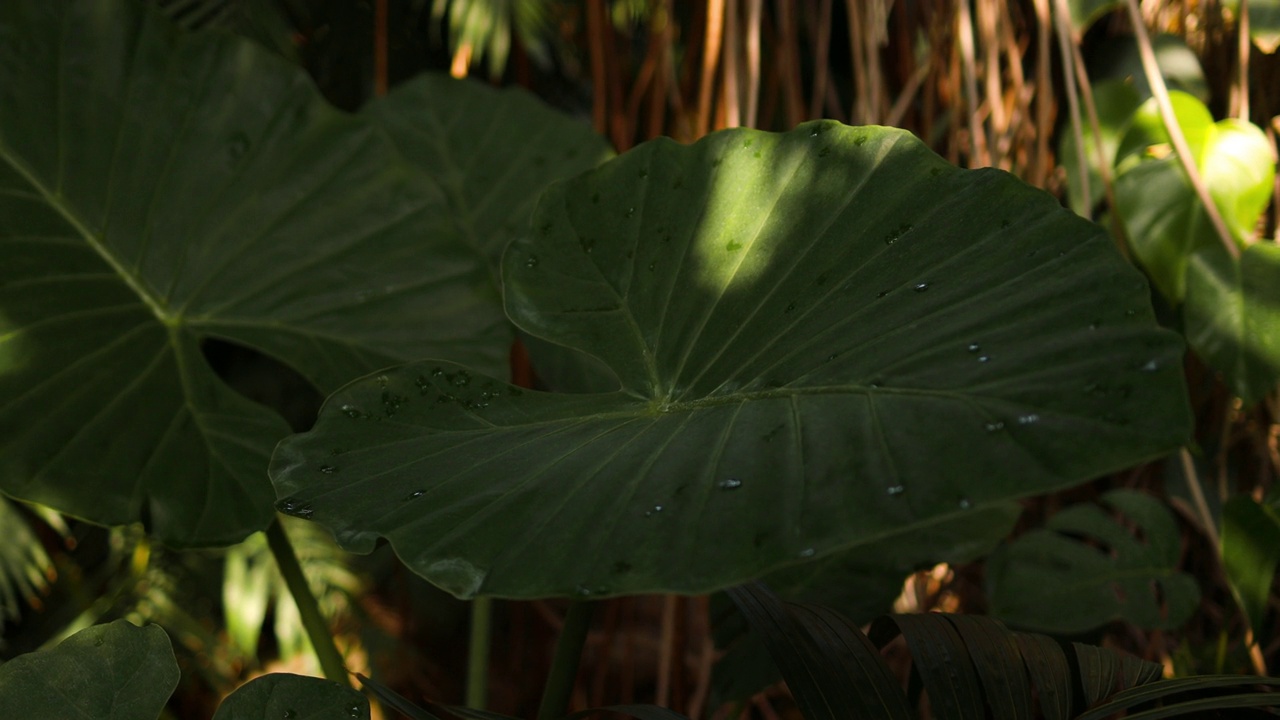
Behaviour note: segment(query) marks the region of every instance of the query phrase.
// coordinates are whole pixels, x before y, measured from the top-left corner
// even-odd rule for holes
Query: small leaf
[[[1244,495],[1236,495],[1228,500],[1223,510],[1221,541],[1221,551],[1225,573],[1252,629],[1256,640],[1260,640],[1277,565],[1280,561],[1280,517],[1272,507],[1261,505]]]
[[[213,720],[365,720],[370,718],[369,701],[360,693],[350,687],[325,679],[282,673],[273,673],[256,678],[241,686],[224,700],[214,715]]]
[[[1137,110],[1119,148],[1117,161],[1116,204],[1134,252],[1162,294],[1174,304],[1181,303],[1187,291],[1188,261],[1197,250],[1222,245],[1185,173],[1168,145],[1170,139],[1154,101],[1150,99]],[[1232,118],[1215,123],[1205,105],[1187,93],[1170,92],[1170,99],[1196,166],[1235,242],[1242,246],[1253,237],[1258,218],[1269,202],[1275,174],[1270,145],[1259,127]],[[1160,149],[1156,159],[1151,159],[1154,149]]]
[[[91,718],[95,720],[152,720],[158,717],[178,683],[180,673],[168,636],[159,626],[136,627],[123,619],[108,624],[92,626],[76,633],[54,648],[21,655],[0,666],[0,717],[38,720],[46,718]]]
[[[1219,247],[1206,247],[1192,254],[1188,268],[1185,316],[1185,330],[1188,340],[1199,355],[1214,369],[1222,372],[1228,387],[1248,405],[1254,404],[1280,384],[1280,245],[1263,241],[1246,246],[1238,260],[1232,259]]]
[[[1069,633],[1086,631],[1113,619],[1124,619],[1146,628],[1172,628],[1181,625],[1196,609],[1200,595],[1195,579],[1179,571],[1179,532],[1167,508],[1155,499],[1134,491],[1116,490],[1105,494],[1101,500],[1123,514],[1141,532],[1141,540],[1116,520],[1089,504],[1074,505],[1053,516],[1043,529],[1033,530],[993,554],[986,564],[992,615],[1014,624],[1052,632]]]

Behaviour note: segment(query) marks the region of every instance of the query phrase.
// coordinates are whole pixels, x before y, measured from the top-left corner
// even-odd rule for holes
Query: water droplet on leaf
[[[916,292],[924,292],[928,290],[930,286],[928,282],[922,282],[917,284],[912,288]]]
[[[902,484],[887,487],[887,494],[892,497],[896,497],[901,495],[905,492],[905,488]]]
[[[303,503],[292,498],[287,498],[276,503],[276,509],[285,514],[305,519],[309,519],[313,516],[314,512],[309,504]]]
[[[720,480],[717,484],[717,488],[721,490],[731,490],[736,489],[742,486],[742,482],[740,479],[731,477]]]

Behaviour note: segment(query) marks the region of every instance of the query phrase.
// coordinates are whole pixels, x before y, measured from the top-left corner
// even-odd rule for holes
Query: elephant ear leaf
[[[432,361],[404,366],[348,385],[330,397],[314,430],[281,443],[271,464],[283,511],[321,521],[349,550],[368,551],[384,536],[411,568],[458,596],[596,596],[664,591],[706,592],[1006,500],[1068,486],[1163,453],[1183,442],[1190,426],[1177,336],[1154,324],[1146,283],[1098,229],[1002,171],[959,171],[904,131],[815,122],[781,134],[741,129],[716,133],[690,146],[658,139],[547,190],[537,206],[529,233],[510,244],[502,262],[507,313],[523,331],[598,358],[617,377],[620,390],[599,394],[553,394],[521,390],[462,365]]]
[[[248,346],[292,366],[324,392],[380,367],[448,352],[492,373],[503,371],[510,334],[494,292],[484,293],[488,270],[449,219],[442,191],[404,162],[378,127],[327,106],[303,72],[247,41],[223,33],[181,34],[158,13],[129,0],[8,0],[0,4],[0,410],[0,491],[106,525],[143,521],[158,539],[175,547],[235,543],[270,522],[274,497],[265,473],[272,447],[289,430],[280,417],[229,389],[207,362],[201,348],[210,338]]]

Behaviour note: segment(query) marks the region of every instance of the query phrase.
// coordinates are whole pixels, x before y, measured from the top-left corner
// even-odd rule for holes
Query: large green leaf
[[[391,93],[370,103],[362,112],[386,129],[404,156],[433,175],[445,192],[452,212],[473,246],[496,264],[510,239],[526,231],[537,198],[550,182],[590,169],[613,154],[606,141],[594,132],[589,124],[552,109],[521,88],[499,90],[473,81],[456,80],[443,74],[426,74],[396,87]]]
[[[330,680],[284,673],[273,673],[256,678],[240,687],[222,702],[212,720],[264,720],[282,718],[286,720],[368,720],[370,713],[368,700],[359,692],[350,687]]]
[[[497,374],[505,367],[508,330],[485,280],[487,270],[449,219],[446,201],[432,182],[403,162],[383,134],[364,119],[344,116],[326,105],[302,72],[247,41],[222,34],[179,34],[159,15],[123,0],[12,0],[0,4],[0,294],[0,490],[101,523],[145,522],[160,540],[180,547],[235,542],[268,523],[274,498],[264,473],[273,444],[288,432],[282,419],[225,387],[201,355],[201,341],[213,337],[250,346],[290,364],[325,391],[379,367],[446,352]]]
[[[1074,505],[1053,516],[1043,529],[1034,530],[993,554],[986,562],[991,614],[1016,625],[1052,632],[1075,633],[1091,630],[1113,619],[1125,619],[1144,628],[1177,628],[1197,609],[1200,595],[1196,579],[1178,570],[1180,543],[1177,526],[1170,512],[1161,502],[1135,491],[1113,490],[1102,497],[1103,503],[1124,514],[1140,536],[1090,503]]]
[[[68,718],[91,718],[95,720],[153,720],[157,718],[177,684],[180,673],[168,636],[158,625],[139,628],[121,619],[109,624],[93,626],[78,632],[54,648],[22,655],[0,666],[0,717],[30,720],[50,720]]]
[[[1163,452],[1183,441],[1189,424],[1176,337],[1153,324],[1145,283],[1098,229],[1002,171],[958,171],[904,131],[817,122],[780,135],[746,130],[722,131],[688,147],[659,139],[549,190],[540,201],[530,236],[513,242],[503,260],[507,312],[524,331],[597,356],[617,375],[623,389],[609,394],[557,395],[520,390],[456,364],[432,361],[391,370],[349,385],[330,397],[314,430],[281,443],[272,468],[283,511],[321,521],[350,549],[367,553],[384,536],[413,569],[459,596],[603,595],[665,590],[697,592],[723,587],[793,562],[830,554],[999,501],[1067,486]]]

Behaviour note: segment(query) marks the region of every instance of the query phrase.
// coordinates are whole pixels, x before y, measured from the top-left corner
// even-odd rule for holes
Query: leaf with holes
[[[292,365],[325,392],[378,367],[446,353],[497,374],[504,369],[509,331],[486,281],[487,269],[450,221],[446,201],[430,179],[409,167],[378,128],[328,107],[302,72],[248,42],[225,34],[180,34],[158,14],[123,0],[10,0],[0,5],[0,293],[0,490],[103,524],[144,521],[159,539],[176,547],[232,543],[267,525],[274,497],[265,473],[272,446],[288,432],[282,419],[224,386],[201,354],[202,340],[216,338],[249,346]]]
[[[1181,341],[1154,323],[1145,283],[1098,229],[1004,172],[956,170],[906,132],[817,121],[782,134],[732,129],[687,146],[658,139],[548,190],[538,203],[530,233],[510,245],[503,260],[506,311],[525,332],[597,357],[619,378],[620,390],[602,394],[552,394],[521,390],[461,365],[434,361],[404,366],[348,385],[330,397],[314,430],[281,443],[271,464],[282,510],[322,522],[349,549],[366,553],[384,536],[411,568],[458,596],[597,596],[661,591],[698,592],[721,588],[795,562],[819,558],[1001,501],[1068,486],[1169,450],[1184,440],[1190,424],[1180,365]]]
[[[1132,490],[1115,490],[1104,495],[1101,502],[1125,516],[1123,523],[1092,504],[1076,504],[1051,517],[1043,529],[1033,530],[992,555],[986,562],[991,614],[1013,624],[1049,632],[1072,633],[1088,631],[1114,619],[1123,619],[1145,628],[1175,628],[1187,620],[1197,607],[1200,595],[1196,579],[1178,570],[1180,545],[1178,529],[1170,512],[1160,501]]]

